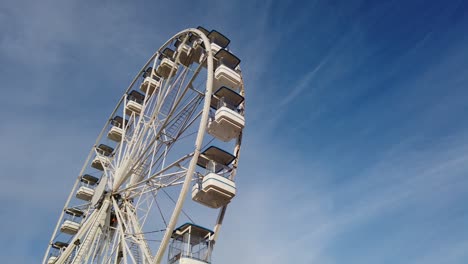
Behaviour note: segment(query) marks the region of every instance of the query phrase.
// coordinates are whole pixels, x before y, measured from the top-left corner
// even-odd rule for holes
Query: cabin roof
[[[212,43],[214,43],[218,45],[222,48],[225,48],[229,45],[230,41],[226,36],[219,32],[215,30],[212,30],[208,35],[208,37]]]
[[[175,51],[169,48],[167,46],[161,53],[159,56],[160,59],[167,58],[173,58],[175,52],[173,52]]]
[[[142,103],[143,103],[145,96],[141,93],[135,90],[132,90],[129,94],[128,92],[128,96],[134,99],[135,99],[136,102],[141,104]]]
[[[193,237],[204,238],[214,233],[213,231],[204,227],[191,223],[185,223],[174,230],[172,234],[172,238],[179,239],[177,238],[182,238],[184,234],[189,233]],[[199,240],[193,240],[195,241],[190,241],[195,244],[199,242]]]
[[[76,208],[71,207],[73,208],[69,208],[65,209],[65,213],[66,213],[70,215],[77,216],[79,217],[83,215],[85,213],[81,210]]]
[[[239,58],[232,53],[226,50],[222,49],[215,54],[215,58],[217,59],[219,64],[221,64],[225,65],[230,68],[234,70],[240,63],[241,61]]]
[[[225,86],[224,86],[220,88],[214,93],[210,104],[211,108],[217,109],[218,107],[219,100],[224,97],[225,102],[235,107],[237,107],[244,101],[244,97],[235,91]]]
[[[85,182],[92,185],[96,184],[99,180],[100,179],[96,177],[88,174],[86,174],[82,176],[81,179],[82,182]]]
[[[211,146],[201,153],[198,159],[197,164],[199,166],[206,169],[209,161],[211,160],[219,164],[221,164],[225,166],[229,165],[235,158],[235,156],[219,148],[214,146]],[[220,168],[216,170],[216,173],[222,170],[221,166]]]
[[[109,146],[104,144],[100,144],[97,148],[97,150],[102,152],[103,155],[108,156],[115,150],[113,148]]]

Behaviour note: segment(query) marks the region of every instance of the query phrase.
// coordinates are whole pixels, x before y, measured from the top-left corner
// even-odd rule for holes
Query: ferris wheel
[[[235,176],[238,164],[243,129],[245,125],[244,89],[239,60],[228,48],[230,40],[218,31],[197,27],[179,32],[166,42],[147,62],[132,82],[116,106],[98,137],[83,166],[61,213],[43,259],[42,264],[83,263],[183,263],[188,264],[211,263],[211,254],[220,231],[227,207],[236,194]],[[193,217],[197,212],[204,212],[200,221]]]

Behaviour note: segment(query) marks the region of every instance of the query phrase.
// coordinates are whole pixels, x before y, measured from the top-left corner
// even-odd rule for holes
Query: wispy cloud
[[[308,88],[310,89],[314,89],[311,86],[313,79],[327,61],[329,57],[327,56],[321,60],[316,66],[312,67],[312,69],[301,77],[297,82],[297,83],[285,97],[278,104],[279,107],[283,107],[289,104],[306,89]]]
[[[255,155],[273,160],[281,159],[281,165],[271,165],[266,167],[249,153],[246,159],[251,160],[242,171],[241,177],[255,174],[255,184],[251,183],[247,190],[240,189],[240,194],[230,209],[230,217],[226,219],[227,233],[220,242],[221,250],[215,253],[220,258],[233,248],[244,253],[231,262],[253,260],[259,263],[284,263],[293,261],[297,263],[323,262],[328,263],[341,263],[345,260],[338,255],[329,255],[330,250],[336,246],[337,241],[344,240],[351,231],[366,229],[378,219],[377,228],[383,228],[387,225],[391,225],[391,218],[384,220],[387,216],[406,214],[404,218],[394,217],[398,221],[407,221],[407,228],[421,224],[412,220],[427,216],[438,222],[437,217],[447,206],[468,195],[464,187],[467,183],[463,173],[468,167],[467,144],[461,144],[465,140],[461,138],[430,151],[410,151],[413,147],[410,142],[392,149],[377,162],[369,165],[367,169],[353,181],[337,186],[331,183],[317,182],[311,176],[317,174],[321,177],[331,177],[322,170],[310,166],[306,158],[296,159],[289,152],[271,150],[272,146],[257,146]],[[421,230],[416,230],[401,234],[396,242],[404,255],[416,249],[411,243]],[[388,255],[374,256],[373,262],[383,261]],[[374,247],[378,248],[378,241],[373,245],[368,245],[369,250]],[[445,241],[450,245],[456,246],[457,241]],[[365,256],[366,249],[355,249]],[[359,237],[354,237],[355,243],[362,243]],[[441,230],[434,227],[433,232],[440,234]],[[386,240],[378,236],[373,239]],[[378,232],[386,233],[385,229]]]

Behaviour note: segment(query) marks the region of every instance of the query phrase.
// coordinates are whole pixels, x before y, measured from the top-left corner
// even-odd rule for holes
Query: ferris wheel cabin
[[[240,105],[244,100],[244,97],[240,95],[236,92],[224,86],[223,86],[214,93],[211,102],[211,108],[216,110],[214,117],[211,117],[208,124],[208,133],[221,140],[227,142],[238,137],[245,125],[245,118],[240,114],[238,109]]]
[[[161,83],[161,79],[156,73],[151,66],[145,72],[143,75],[144,79],[141,85],[140,86],[140,90],[146,94],[150,96],[151,95],[160,87]]]
[[[242,82],[240,74],[236,70],[236,69],[240,62],[240,59],[233,54],[226,50],[222,49],[215,54],[215,59],[217,59],[218,65],[215,71],[214,76],[214,86],[217,87],[226,86],[233,89],[237,90]]]
[[[166,79],[173,76],[177,73],[178,66],[177,65],[172,59],[174,56],[174,51],[169,48],[165,48],[160,56],[161,62],[157,68],[156,70],[157,74],[161,76]]]
[[[78,231],[81,226],[82,225],[78,222],[82,216],[83,216],[84,212],[76,208],[67,208],[66,210],[65,208],[66,217],[65,221],[62,224],[59,230],[63,233],[71,235],[75,235]],[[90,176],[94,178],[96,177]]]
[[[203,59],[204,48],[203,41],[196,36],[197,35],[192,34],[188,39],[188,43],[192,45],[189,58],[188,63],[189,64],[196,62],[198,63],[202,63]],[[206,29],[200,26],[196,28],[201,31],[207,36],[210,32]]]
[[[91,168],[92,167],[98,170],[103,171],[104,169],[105,166],[106,168],[109,164],[109,158],[105,157],[106,156],[101,156],[97,155],[93,160],[91,164]]]
[[[120,116],[116,116],[110,121],[111,127],[107,135],[108,138],[116,142],[120,142],[122,138],[123,134],[124,130],[123,132],[124,121],[122,117]],[[128,120],[125,120],[125,127],[128,127]]]
[[[82,224],[69,220],[65,220],[61,226],[60,231],[66,234],[73,235],[77,233],[81,225]]]
[[[174,230],[171,237],[172,239],[169,250],[169,264],[211,264],[211,254],[213,231],[197,225],[189,223],[186,223]]]
[[[93,176],[86,174],[81,177],[81,181],[83,185],[79,188],[76,194],[76,198],[86,201],[90,201],[92,198],[94,194],[94,189],[91,187],[94,187],[99,180],[99,179]]]
[[[236,158],[229,153],[216,147],[212,146],[201,153],[197,162],[197,165],[207,170],[206,175],[199,179],[197,183],[192,188],[192,199],[197,202],[211,208],[219,208],[228,204],[234,197],[236,193],[236,187],[234,182],[220,175],[229,170],[228,165]]]
[[[112,153],[114,150],[113,148],[104,144],[100,144],[96,149],[97,154],[93,160],[90,166],[101,171],[110,164],[110,157]]]
[[[174,45],[177,49],[177,51],[175,55],[175,59],[178,55],[178,63],[179,63],[187,67],[193,62],[190,57],[191,57],[192,53],[192,47],[186,43],[181,39],[178,39],[175,43]]]
[[[91,188],[85,186],[81,186],[78,190],[76,194],[76,197],[79,199],[86,201],[90,201],[92,198],[94,194],[94,190]]]
[[[137,115],[139,115],[142,109],[142,105],[145,98],[145,96],[137,91],[136,90],[132,90],[127,96],[127,103],[125,109],[125,113],[128,115],[132,115],[130,114],[135,113]]]

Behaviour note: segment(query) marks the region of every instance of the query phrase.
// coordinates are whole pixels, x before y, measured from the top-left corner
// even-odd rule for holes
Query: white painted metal
[[[123,129],[115,126],[112,126],[110,130],[107,135],[108,138],[114,141],[119,142],[121,141],[123,133]]]
[[[61,231],[62,232],[68,234],[73,235],[77,233],[81,225],[79,224],[81,223],[74,222],[70,220],[65,220],[60,229]]]
[[[203,261],[190,258],[185,257],[181,257],[178,261],[174,262],[171,263],[178,264],[205,264],[208,262]]]
[[[207,57],[209,53],[201,53],[201,54],[198,58],[198,62],[204,66],[204,67],[208,66],[206,64],[207,60],[208,62]],[[220,46],[215,43],[212,43],[209,45],[211,49],[211,53],[209,54],[215,55],[221,48]],[[217,88],[215,84],[214,89],[216,89]]]
[[[213,55],[217,53],[221,48],[218,44],[214,43],[211,43],[211,50],[213,54]]]
[[[228,204],[234,197],[236,193],[236,187],[234,182],[226,178],[214,173],[210,173],[203,177],[201,184],[196,183],[192,188],[192,199],[195,201],[207,206],[211,208],[219,208]]]
[[[240,86],[241,82],[241,78],[240,74],[224,65],[219,65],[215,71],[215,87],[218,88],[223,87],[221,86],[226,86],[233,89],[237,89]]]
[[[152,95],[160,86],[161,85],[161,81],[159,80],[155,80],[155,79],[150,77],[146,77],[142,83],[140,87],[140,90],[145,93],[149,95]]]
[[[207,82],[205,94],[205,100],[201,119],[195,144],[194,154],[186,174],[182,189],[176,204],[165,234],[163,238],[159,249],[154,259],[153,263],[159,264],[163,257],[170,239],[172,231],[175,227],[186,196],[189,189],[192,177],[202,145],[208,119],[211,99],[213,91],[213,55],[210,49],[206,51],[208,55],[207,62]],[[207,37],[200,30],[192,30],[201,37],[206,47],[210,47],[210,43]]]
[[[108,157],[103,156],[99,155],[97,155],[93,160],[91,164],[91,167],[103,171],[105,167],[109,166],[110,161]]]
[[[185,44],[180,44],[177,50],[178,53],[180,53],[179,56],[178,62],[183,65],[187,67],[192,63],[190,60],[190,54],[191,56],[192,49],[189,45]]]
[[[204,53],[204,50],[201,44],[203,42],[201,41],[195,41],[195,43],[193,45],[190,57],[190,63],[198,62],[199,63],[203,63],[203,61],[201,59]]]
[[[163,45],[148,61],[140,72],[146,72],[147,67],[154,69],[146,78],[137,75],[112,113],[109,120],[118,115],[123,115],[124,124],[120,127],[106,124],[97,139],[79,175],[86,173],[101,180],[94,190],[84,183],[79,176],[64,207],[64,211],[73,208],[83,212],[83,216],[64,219],[64,213],[62,212],[43,259],[43,264],[48,263],[51,259],[57,263],[161,263],[164,256],[174,228],[181,213],[190,218],[182,208],[193,181],[199,176],[197,161],[204,144],[217,140],[206,134],[214,81],[214,54],[217,50],[210,50],[213,46],[202,31],[195,29],[189,29],[180,32]],[[215,183],[207,177],[204,193],[211,193],[215,190],[231,196],[228,203],[236,191]],[[106,136],[112,141],[112,154],[108,157],[96,152],[96,148]],[[162,51],[174,43],[176,39],[180,41],[174,57],[159,59]],[[127,93],[138,88],[146,93],[143,102],[138,103],[127,98]],[[56,240],[67,241],[67,245],[57,253],[50,254],[51,246]],[[239,154],[241,134],[240,130],[234,152]],[[229,170],[232,177],[237,167],[237,158]],[[219,215],[214,231],[219,232],[222,220]],[[216,207],[227,204],[224,200],[217,198]],[[180,263],[197,263],[181,257]],[[220,213],[223,217],[227,207],[223,206]],[[197,63],[199,57],[205,57],[201,64]],[[194,42],[187,40],[196,35]],[[183,144],[185,138],[191,140]],[[155,77],[155,71],[161,78]],[[161,230],[154,230],[157,225]],[[243,119],[243,109],[240,114]],[[174,200],[171,196],[178,196]],[[194,141],[195,147],[191,146]]]
[[[96,186],[94,190],[94,194],[91,200],[91,206],[94,207],[98,206],[98,204],[102,198],[104,194],[107,182],[107,178],[108,178],[106,175],[102,177],[102,178],[98,185]]]
[[[159,75],[165,78],[171,77],[176,74],[176,72],[177,66],[175,62],[167,58],[163,58],[165,59],[162,59],[161,64],[158,66],[157,71]]]
[[[208,128],[208,133],[221,140],[226,142],[238,137],[245,125],[245,120],[243,116],[239,113],[225,106],[223,106],[216,111],[214,119],[209,121]]]
[[[49,258],[47,262],[47,264],[54,264],[56,262],[57,258],[56,256],[53,256],[49,257]]]
[[[142,109],[142,105],[132,100],[128,100],[127,102],[126,109],[126,114],[131,115],[132,113],[132,112],[138,115],[139,115]]]
[[[78,190],[76,194],[76,196],[77,198],[82,200],[89,201],[91,200],[94,194],[94,190],[90,188],[85,186],[81,186]]]
[[[233,163],[233,169],[229,177],[230,180],[234,181],[234,180],[236,176],[238,164],[240,156],[240,152],[242,140],[242,131],[236,141],[236,145],[233,153],[236,158]],[[215,227],[214,228],[214,232],[212,245],[214,245],[216,242],[220,232],[222,225],[227,209],[227,205],[221,208],[218,214]],[[240,95],[244,97],[245,97],[245,91],[243,82],[241,82],[240,91]],[[240,111],[243,115],[244,114],[245,108],[245,102],[243,102],[240,106]],[[237,65],[239,71],[241,70],[239,65],[238,67]]]

